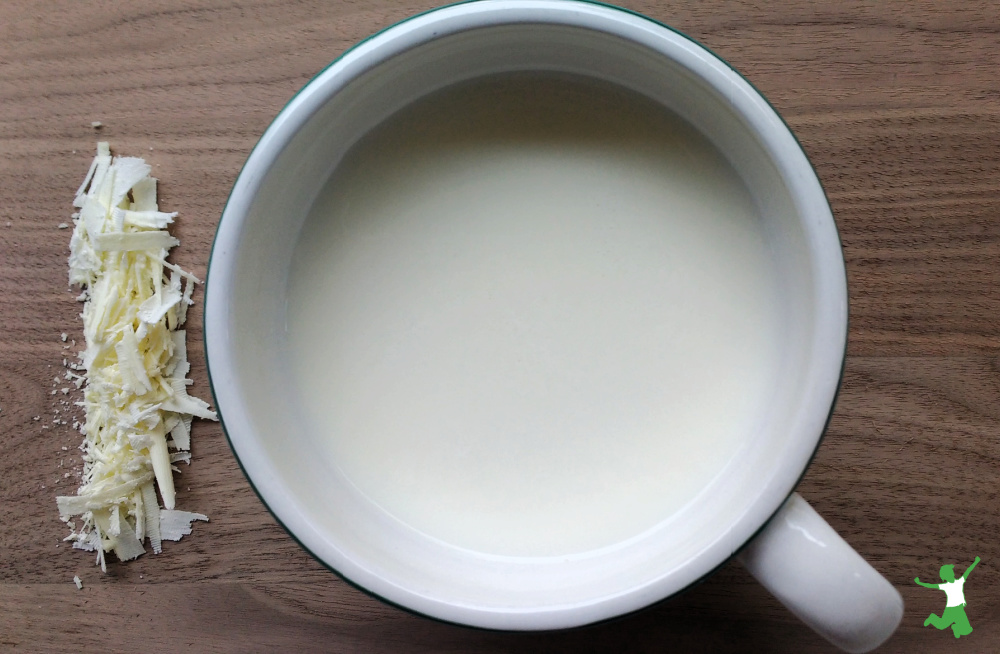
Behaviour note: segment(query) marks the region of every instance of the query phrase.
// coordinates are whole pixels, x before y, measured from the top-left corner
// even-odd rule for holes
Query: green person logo
[[[953,565],[943,565],[940,570],[940,577],[946,583],[936,584],[922,583],[917,577],[914,582],[923,587],[939,589],[945,591],[947,598],[946,607],[941,616],[932,613],[924,622],[924,626],[930,625],[940,630],[945,629],[950,626],[956,639],[969,634],[973,631],[965,612],[964,584],[970,573],[980,561],[978,555],[973,562],[959,579],[955,578]]]

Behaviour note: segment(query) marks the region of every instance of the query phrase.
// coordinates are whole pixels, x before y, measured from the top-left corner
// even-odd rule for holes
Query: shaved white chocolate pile
[[[83,443],[83,482],[76,495],[56,498],[60,515],[73,531],[66,539],[76,548],[97,552],[97,561],[106,572],[105,553],[113,550],[121,562],[143,555],[147,537],[154,552],[159,554],[163,539],[177,540],[190,533],[192,520],[207,520],[205,515],[176,510],[172,462],[190,461],[190,432],[192,417],[218,419],[207,403],[187,393],[189,367],[184,331],[177,328],[184,323],[196,277],[165,261],[169,250],[179,242],[165,230],[177,214],[158,211],[155,179],[150,176],[151,167],[139,158],[111,156],[107,142],[100,142],[94,160],[76,196],[69,266],[69,283],[82,285],[83,318],[86,349],[80,354],[85,372]],[[71,519],[76,515],[83,519],[79,529]],[[153,482],[163,498],[161,509]]]

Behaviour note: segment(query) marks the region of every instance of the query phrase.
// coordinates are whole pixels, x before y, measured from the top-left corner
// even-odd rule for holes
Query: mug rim
[[[494,630],[542,630],[570,628],[607,621],[645,609],[680,594],[705,580],[751,543],[781,509],[812,463],[832,418],[846,363],[848,321],[846,275],[842,245],[822,183],[798,138],[766,97],[730,64],[706,46],[681,31],[635,11],[596,0],[461,0],[407,17],[355,43],[317,73],[291,97],[268,126],[243,165],[228,196],[216,228],[206,273],[204,318],[202,331],[209,385],[225,438],[244,476],[269,513],[295,542],[326,568],[366,594],[411,613],[448,623]],[[458,611],[443,614],[433,606],[417,607],[373,589],[324,558],[289,526],[289,519],[281,517],[274,498],[266,499],[261,480],[255,481],[226,424],[219,398],[227,393],[216,386],[209,349],[228,340],[223,320],[214,319],[217,311],[209,301],[213,269],[218,271],[223,265],[213,267],[220,245],[226,245],[226,217],[236,214],[229,222],[241,223],[272,163],[319,107],[349,82],[365,74],[365,70],[348,76],[338,84],[334,78],[346,60],[376,55],[398,31],[427,31],[439,21],[475,13],[557,11],[571,16],[575,5],[594,9],[608,19],[620,13],[660,31],[664,43],[678,38],[710,57],[707,62],[714,70],[731,76],[762,104],[758,109],[770,120],[777,119],[778,129],[793,140],[795,155],[800,155],[806,164],[805,179],[794,183],[783,171],[782,176],[791,188],[814,183],[836,238],[842,282],[842,335],[838,370],[823,425],[797,470],[786,473],[783,484],[770,480],[767,495],[758,499],[747,513],[757,513],[753,518],[741,517],[739,523],[751,522],[757,525],[748,536],[733,543],[720,561],[658,599],[604,612],[603,617],[579,621],[562,617],[556,620],[536,619],[514,628],[464,614],[465,607],[450,605]],[[498,20],[484,22],[479,28],[514,23],[578,24],[552,20],[539,21],[535,20]],[[467,26],[449,32],[425,34],[415,44],[425,43],[439,37],[475,28]],[[409,48],[391,50],[377,57],[374,66]],[[700,552],[692,561],[705,560],[707,552],[721,544],[717,541]],[[615,29],[602,31],[636,42]],[[577,611],[580,607],[558,608],[560,614]],[[504,616],[527,616],[531,615],[514,610]]]

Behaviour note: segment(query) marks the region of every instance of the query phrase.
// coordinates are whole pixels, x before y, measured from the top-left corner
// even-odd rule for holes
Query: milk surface
[[[301,234],[288,289],[287,344],[307,433],[320,456],[389,514],[432,537],[466,548],[500,555],[557,556],[613,545],[664,522],[702,491],[749,441],[776,379],[780,329],[777,284],[760,218],[743,183],[716,150],[687,124],[645,99],[610,86],[550,75],[514,75],[466,84],[433,94],[384,122],[351,150],[317,200]]]

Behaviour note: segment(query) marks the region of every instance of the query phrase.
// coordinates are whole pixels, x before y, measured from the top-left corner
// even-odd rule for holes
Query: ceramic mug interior
[[[281,523],[312,555],[351,581],[389,601],[439,619],[488,628],[549,629],[576,626],[633,611],[678,592],[721,565],[755,534],[793,489],[816,449],[833,404],[844,358],[847,312],[845,274],[839,241],[826,199],[812,168],[791,133],[765,100],[724,62],[681,34],[623,10],[590,3],[498,0],[452,6],[410,19],[358,45],[310,82],[279,115],[252,153],[234,188],[218,230],[208,277],[206,307],[206,349],[213,389],[230,443],[253,487]],[[782,352],[778,382],[758,423],[723,472],[696,498],[658,526],[612,546],[566,556],[499,556],[458,547],[425,535],[390,516],[363,495],[320,450],[301,417],[287,365],[287,284],[300,231],[318,194],[348,150],[376,125],[422,96],[458,82],[514,71],[549,71],[595,78],[637,92],[678,114],[714,144],[744,181],[762,218],[781,288]]]

